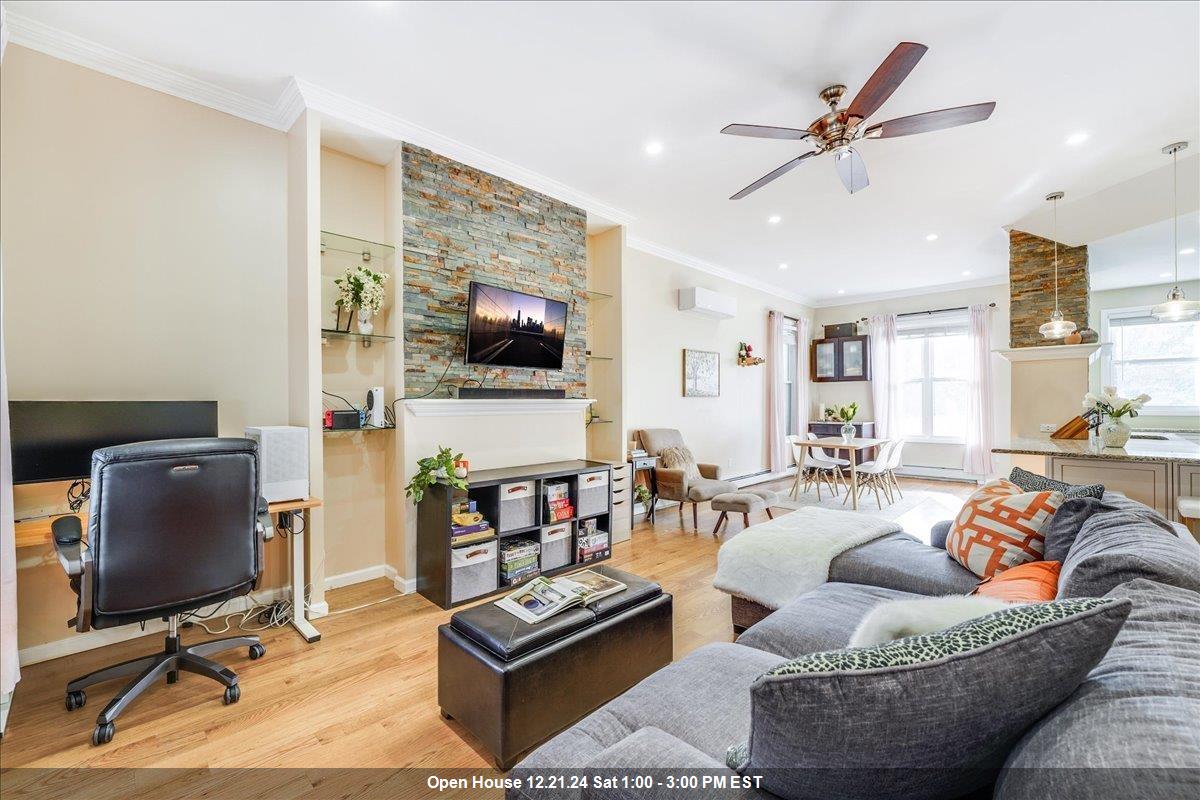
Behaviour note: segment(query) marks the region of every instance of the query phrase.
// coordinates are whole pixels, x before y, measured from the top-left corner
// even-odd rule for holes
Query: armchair
[[[78,516],[58,518],[52,525],[53,542],[59,561],[78,596],[77,615],[67,623],[81,632],[164,618],[169,626],[163,652],[117,664],[69,681],[66,688],[67,711],[84,707],[87,687],[121,677],[136,675],[101,711],[91,737],[94,746],[112,741],[117,716],[161,677],[174,684],[181,670],[206,676],[224,684],[224,703],[235,703],[241,697],[237,674],[206,656],[245,645],[252,660],[266,654],[258,636],[235,636],[182,647],[178,628],[182,614],[249,593],[257,584],[263,558],[263,543],[271,534],[266,502],[261,498],[257,444],[248,439],[172,439],[104,448],[93,453],[91,500],[86,544]]]
[[[737,485],[721,479],[721,469],[718,464],[696,463],[700,477],[689,476],[686,468],[661,466],[663,450],[686,447],[679,431],[675,429],[645,429],[638,431],[638,437],[648,454],[659,458],[660,464],[655,470],[658,495],[661,499],[674,500],[679,503],[680,526],[685,527],[683,512],[684,504],[689,502],[692,507],[693,527],[698,531],[698,504],[710,500],[718,494],[737,491]]]

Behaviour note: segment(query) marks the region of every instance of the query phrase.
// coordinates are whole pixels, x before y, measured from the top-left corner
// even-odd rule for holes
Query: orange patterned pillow
[[[1064,501],[1064,495],[1057,491],[1026,492],[1008,480],[998,480],[989,483],[977,490],[966,502],[959,513],[946,539],[946,548],[949,555],[965,567],[981,577],[988,578],[1008,568],[1032,561],[1042,560],[1044,544],[1043,528]]]

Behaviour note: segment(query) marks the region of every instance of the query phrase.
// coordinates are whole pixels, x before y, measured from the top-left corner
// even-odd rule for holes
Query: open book
[[[527,623],[535,624],[571,607],[583,605],[627,589],[625,584],[590,570],[584,570],[570,575],[553,578],[536,577],[494,604]]]

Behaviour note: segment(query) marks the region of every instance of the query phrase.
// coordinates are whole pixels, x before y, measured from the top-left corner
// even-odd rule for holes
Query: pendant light
[[[1162,153],[1171,155],[1173,160],[1173,175],[1174,209],[1173,223],[1174,275],[1175,285],[1168,295],[1167,301],[1153,307],[1151,312],[1153,317],[1161,321],[1168,322],[1188,321],[1200,318],[1200,301],[1187,299],[1179,285],[1179,269],[1177,168],[1177,154],[1187,147],[1187,142],[1177,142],[1163,148]]]
[[[1047,195],[1045,199],[1053,203],[1054,266],[1055,306],[1049,322],[1039,326],[1039,333],[1046,339],[1061,339],[1075,331],[1077,327],[1075,323],[1064,319],[1059,307],[1058,278],[1057,206],[1057,201],[1064,197],[1064,193],[1060,191]]]

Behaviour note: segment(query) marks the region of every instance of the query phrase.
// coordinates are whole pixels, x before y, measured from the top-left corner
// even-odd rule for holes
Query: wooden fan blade
[[[880,65],[855,97],[847,111],[848,116],[866,119],[878,110],[906,78],[927,50],[926,46],[917,43],[901,42]]]
[[[864,133],[864,138],[889,138],[927,132],[964,125],[988,119],[995,108],[996,102],[978,104],[933,111],[886,121],[870,126]]]
[[[865,163],[857,151],[852,148],[848,148],[834,153],[834,161],[836,170],[847,191],[852,194],[859,190],[866,188],[869,184]]]
[[[793,169],[801,163],[812,156],[818,154],[818,150],[802,155],[782,165],[749,185],[731,197],[730,200],[739,200],[778,178]]]
[[[724,134],[763,138],[791,140],[801,140],[809,137],[811,133],[807,130],[770,126],[739,124],[731,124],[724,127],[720,132]]]

